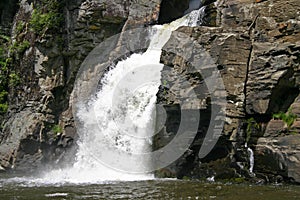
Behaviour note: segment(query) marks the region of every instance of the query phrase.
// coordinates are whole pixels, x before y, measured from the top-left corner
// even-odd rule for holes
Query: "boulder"
[[[259,173],[269,174],[271,178],[272,177],[277,177],[275,176],[280,175],[286,179],[290,179],[292,181],[300,183],[300,174],[299,170],[300,164],[300,135],[289,135],[289,136],[270,138],[262,138],[258,140],[255,152],[255,170]]]

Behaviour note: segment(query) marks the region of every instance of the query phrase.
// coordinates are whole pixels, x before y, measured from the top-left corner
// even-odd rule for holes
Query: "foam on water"
[[[151,138],[154,132],[155,110],[156,95],[160,84],[161,72],[163,66],[160,62],[161,49],[169,39],[172,32],[181,26],[196,26],[204,9],[200,9],[188,15],[169,24],[154,26],[154,30],[151,37],[151,41],[148,49],[145,53],[139,54],[134,54],[123,60],[105,74],[101,81],[102,88],[90,102],[86,105],[81,107],[77,115],[83,125],[78,129],[80,138],[78,142],[78,149],[75,162],[71,167],[47,172],[40,178],[16,178],[10,180],[21,183],[26,182],[33,184],[59,184],[70,183],[74,184],[91,183],[102,183],[108,181],[126,181],[147,180],[155,178],[152,173],[134,173],[124,170],[116,169],[103,161],[110,158],[114,164],[126,165],[128,169],[132,168],[139,169],[136,171],[147,171],[147,166],[151,165],[150,160],[145,159],[133,160],[132,155],[145,153],[151,151]],[[114,160],[112,151],[126,152],[126,157]]]

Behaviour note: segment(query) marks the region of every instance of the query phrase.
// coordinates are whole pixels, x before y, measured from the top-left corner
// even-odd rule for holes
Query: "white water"
[[[249,155],[249,165],[250,163],[249,171],[252,175],[253,174],[254,162],[254,154],[253,150],[249,147],[248,146],[246,142],[245,146],[247,149],[247,151]]]
[[[248,147],[247,150],[249,154],[249,156],[250,168],[249,169],[250,173],[253,173],[254,163],[254,154],[252,149]]]
[[[213,175],[212,177],[208,177],[206,180],[210,182],[215,182],[215,177]]]
[[[204,16],[205,12],[205,8],[207,7],[204,6],[202,7],[198,10],[191,12],[189,15],[190,20],[189,21],[187,25],[193,27],[198,26],[196,25],[202,24],[202,20]]]
[[[96,183],[110,181],[123,181],[146,180],[155,178],[151,173],[131,173],[136,171],[140,172],[147,171],[148,166],[151,165],[150,160],[144,159],[133,159],[133,155],[146,153],[151,151],[151,138],[154,132],[155,110],[156,95],[160,84],[161,72],[163,66],[160,62],[161,49],[169,39],[172,32],[181,26],[196,26],[203,11],[203,8],[188,15],[169,24],[155,26],[151,37],[151,41],[148,50],[142,54],[133,54],[125,60],[118,62],[116,66],[107,73],[102,80],[102,88],[90,102],[87,106],[81,108],[77,114],[83,125],[79,132],[80,138],[78,145],[79,147],[76,156],[76,160],[72,167],[48,172],[41,178],[33,180],[35,182],[47,184],[68,183]],[[126,169],[121,167],[126,165]],[[128,169],[136,169],[131,171]]]

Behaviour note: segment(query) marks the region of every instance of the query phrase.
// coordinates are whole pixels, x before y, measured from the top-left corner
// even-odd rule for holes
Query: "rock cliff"
[[[158,96],[160,105],[165,107],[170,118],[181,114],[178,105],[184,96],[187,87],[179,80],[186,79],[196,86],[191,89],[199,92],[200,97],[193,100],[194,105],[199,105],[198,108],[192,105],[183,110],[199,110],[201,118],[198,133],[189,150],[176,162],[165,169],[156,171],[158,176],[166,176],[204,178],[213,177],[223,179],[232,179],[242,177],[258,181],[294,181],[299,182],[299,138],[298,122],[299,68],[299,41],[300,37],[299,28],[299,16],[300,8],[296,0],[282,2],[274,0],[260,1],[244,0],[218,1],[207,6],[202,26],[194,28],[182,27],[178,31],[190,37],[206,51],[214,61],[223,81],[227,95],[226,118],[221,137],[211,153],[202,159],[198,158],[199,147],[203,142],[209,123],[205,118],[209,119],[212,112],[211,107],[215,104],[209,101],[211,96],[207,91],[204,81],[198,74],[208,66],[206,62],[200,63],[199,71],[190,71],[191,63],[183,58],[173,53],[172,50],[181,38],[179,33],[174,33],[165,48],[160,61],[166,65],[162,78],[162,86]],[[154,149],[159,148],[169,142],[177,131],[178,117],[167,122],[164,129],[155,138]],[[254,174],[250,172],[249,147],[254,150]],[[196,54],[200,55],[203,50],[199,49]],[[164,82],[169,84],[164,86]]]
[[[189,150],[173,164],[155,172],[158,177],[179,177],[204,178],[213,177],[223,179],[245,178],[250,180],[271,182],[288,181],[300,182],[300,137],[299,74],[300,52],[300,6],[298,0],[281,1],[277,0],[204,0],[201,5],[206,7],[202,25],[194,28],[182,27],[177,30],[165,46],[160,61],[165,65],[157,103],[166,110],[167,119],[163,129],[154,137],[154,149],[158,149],[172,140],[180,122],[180,103],[189,90],[196,91],[196,97],[182,110],[190,112],[199,112],[201,117],[197,134]],[[70,162],[74,156],[77,135],[72,114],[71,95],[77,73],[86,56],[100,43],[109,37],[129,29],[160,23],[165,23],[182,16],[188,8],[189,1],[167,0],[110,1],[102,0],[72,0],[68,1],[46,0],[29,0],[11,1],[5,0],[0,3],[1,34],[10,36],[5,44],[8,48],[7,55],[10,59],[9,64],[10,68],[6,74],[13,84],[5,83],[6,99],[9,104],[8,111],[1,116],[0,153],[0,168],[7,171],[11,170],[34,171],[48,164]],[[193,52],[192,59],[204,52],[209,54],[222,78],[226,92],[226,114],[221,136],[212,151],[205,157],[199,158],[198,153],[205,137],[212,115],[212,109],[214,105],[202,75],[210,63],[204,61],[194,68],[187,60],[171,51],[181,39],[180,32],[192,39],[201,48]],[[254,151],[254,168],[253,173],[249,171],[250,165],[248,147]],[[182,84],[188,80],[189,85]]]
[[[12,169],[25,171],[34,170],[48,163],[61,162],[63,157],[71,157],[75,155],[71,149],[75,146],[73,141],[77,137],[72,114],[72,109],[69,103],[71,94],[76,76],[81,64],[90,51],[105,39],[127,29],[153,23],[158,20],[160,0],[134,2],[128,1],[86,1],[82,0],[62,1],[53,0],[41,1],[21,0],[23,1],[8,1],[1,3],[1,29],[3,33],[10,36],[8,54],[13,62],[8,73],[18,76],[18,82],[5,88],[8,92],[7,98],[9,105],[8,112],[1,118],[2,124],[1,129],[0,164],[2,169],[8,170]],[[21,48],[21,51],[12,51],[12,47]],[[67,148],[71,156],[64,156]]]

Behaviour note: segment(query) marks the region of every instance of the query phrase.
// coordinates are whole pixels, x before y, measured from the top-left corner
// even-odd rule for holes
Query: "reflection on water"
[[[282,186],[267,185],[261,186],[255,185],[210,183],[197,181],[173,180],[157,180],[126,182],[115,182],[92,185],[39,185],[39,186],[31,184],[29,185],[21,179],[0,179],[0,200],[13,199],[34,199],[38,200],[43,199],[207,199],[254,200],[280,200],[284,199],[288,200],[295,199],[300,199],[300,187],[288,185]]]

